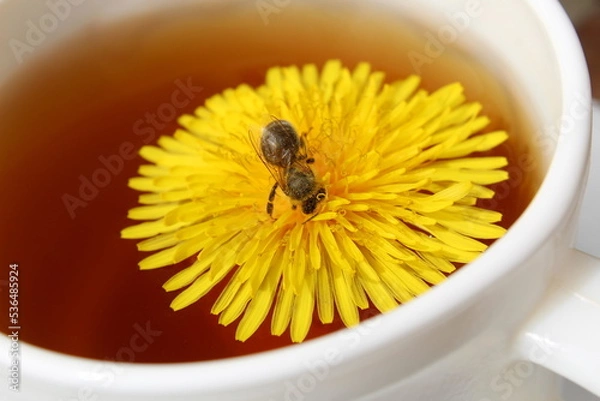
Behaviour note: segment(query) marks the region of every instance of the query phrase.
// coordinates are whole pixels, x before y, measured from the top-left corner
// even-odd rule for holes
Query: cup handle
[[[562,262],[563,269],[560,269],[547,297],[517,336],[516,349],[519,359],[531,361],[569,379],[589,391],[600,397],[600,246],[600,229],[598,225],[600,197],[600,101],[593,101],[593,140],[590,171],[587,188],[582,205],[577,246],[588,253],[571,249]]]
[[[570,380],[600,397],[600,259],[573,249],[566,261],[568,269],[558,277],[546,298],[520,333],[515,344],[518,359],[527,360],[544,367]]]

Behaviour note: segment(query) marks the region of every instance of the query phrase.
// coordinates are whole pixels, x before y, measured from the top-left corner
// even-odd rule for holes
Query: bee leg
[[[278,187],[278,183],[276,182],[273,186],[269,194],[268,200],[266,208],[267,213],[272,217],[274,206],[273,202],[276,194],[276,191]]]
[[[315,162],[315,159],[312,157],[308,157],[308,152],[306,143],[306,139],[308,135],[312,129],[312,127],[310,127],[308,131],[304,133],[300,136],[300,147],[302,151],[300,159],[305,159],[306,164],[311,164]]]

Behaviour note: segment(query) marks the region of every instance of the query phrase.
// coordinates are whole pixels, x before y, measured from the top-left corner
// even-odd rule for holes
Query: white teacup
[[[508,233],[475,261],[415,301],[358,325],[305,343],[265,353],[217,361],[180,364],[116,364],[68,356],[20,342],[19,392],[11,391],[11,360],[6,352],[12,345],[10,337],[2,336],[0,364],[8,379],[0,388],[1,399],[34,401],[53,400],[295,400],[366,400],[527,401],[560,399],[559,383],[564,376],[600,397],[600,261],[572,248],[578,205],[584,188],[590,143],[590,93],[587,69],[576,35],[558,1],[542,0],[381,0],[362,7],[383,7],[425,25],[434,32],[452,25],[448,18],[459,11],[470,17],[468,31],[455,36],[455,45],[484,48],[510,78],[509,90],[525,102],[536,126],[548,128],[537,131],[536,143],[545,178],[534,200]],[[9,39],[23,36],[23,21],[48,13],[49,4],[62,4],[60,13],[70,12],[69,18],[56,18],[61,28],[44,35],[43,43],[30,44],[32,50],[50,51],[56,43],[84,26],[119,15],[172,7],[187,2],[74,0],[52,1],[38,0],[0,0],[0,26]],[[9,78],[20,66],[17,54],[13,45],[0,47],[0,84]],[[266,1],[279,11],[290,3],[286,0]],[[352,2],[330,2],[336,7],[350,7]]]

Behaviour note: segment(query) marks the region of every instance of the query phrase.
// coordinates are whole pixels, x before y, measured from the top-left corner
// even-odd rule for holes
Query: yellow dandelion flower
[[[235,337],[242,341],[248,339],[272,311],[271,332],[279,336],[289,328],[292,341],[303,341],[311,327],[315,306],[321,323],[331,323],[336,312],[347,327],[359,323],[359,310],[373,305],[383,313],[439,284],[458,264],[469,263],[487,248],[481,240],[500,238],[506,230],[496,224],[502,217],[500,213],[476,207],[477,200],[494,196],[488,185],[508,179],[505,157],[469,156],[492,149],[507,139],[506,131],[481,132],[489,122],[478,103],[467,103],[458,82],[429,93],[419,88],[420,78],[414,75],[400,81],[385,84],[383,72],[372,72],[368,63],[359,64],[352,72],[337,61],[328,61],[320,72],[315,65],[270,68],[264,85],[255,89],[244,84],[211,97],[191,115],[183,115],[179,121],[183,128],[158,140],[158,146],[144,146],[139,154],[150,163],[139,168],[140,177],[132,178],[128,186],[143,193],[138,200],[142,206],[131,209],[128,218],[146,221],[122,230],[122,238],[145,239],[137,244],[140,251],[154,252],[139,263],[140,269],[153,269],[179,263],[195,255],[195,261],[163,284],[167,291],[181,290],[170,305],[175,311],[195,303],[224,279],[228,282],[211,310],[225,326],[240,318]],[[270,129],[287,132],[296,144],[263,141]],[[296,173],[304,174],[299,183],[292,182]],[[295,196],[295,185],[308,186]]]

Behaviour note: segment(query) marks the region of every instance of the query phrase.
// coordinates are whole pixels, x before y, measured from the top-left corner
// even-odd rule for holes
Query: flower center
[[[497,224],[503,215],[477,206],[480,200],[494,197],[488,186],[507,179],[505,158],[484,155],[509,137],[505,131],[484,131],[490,120],[480,114],[481,104],[466,102],[461,84],[450,84],[430,94],[419,88],[419,78],[413,75],[401,81],[386,83],[382,72],[373,72],[365,62],[351,71],[336,61],[328,61],[320,71],[313,65],[269,69],[264,85],[253,89],[245,84],[212,97],[192,115],[181,116],[182,129],[139,152],[151,164],[140,167],[140,177],[131,178],[129,186],[144,193],[140,197],[140,205],[129,212],[130,219],[145,221],[122,230],[122,237],[140,239],[138,249],[153,253],[140,262],[141,269],[152,269],[179,263],[196,254],[195,262],[174,275],[163,287],[168,291],[181,290],[170,306],[177,311],[197,301],[225,279],[227,284],[211,310],[225,326],[240,318],[235,338],[243,341],[250,337],[271,313],[271,332],[279,336],[289,328],[292,341],[303,341],[312,325],[315,308],[322,324],[331,323],[336,313],[348,327],[360,321],[359,311],[372,306],[385,313],[441,282],[459,265],[473,261],[488,247],[481,241],[499,238],[506,230]]]

